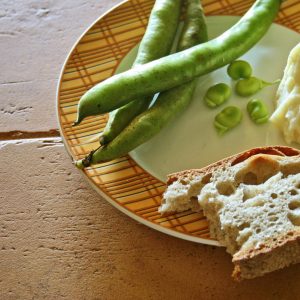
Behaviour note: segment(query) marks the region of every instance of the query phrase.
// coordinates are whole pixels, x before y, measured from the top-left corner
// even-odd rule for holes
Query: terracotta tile
[[[73,45],[85,30],[100,16],[110,8],[122,1],[118,0],[65,0],[41,1],[37,0],[27,1],[13,1],[3,0],[0,5],[0,47],[1,51],[0,62],[1,67],[0,78],[0,131],[22,130],[27,131],[42,131],[58,128],[56,117],[55,103],[57,84],[62,66]]]
[[[300,286],[294,282],[300,275],[299,266],[294,266],[274,273],[259,279],[238,283],[233,282],[230,276],[232,269],[231,258],[222,248],[200,245],[168,236],[141,225],[119,212],[93,191],[75,168],[58,138],[33,140],[17,140],[0,143],[0,180],[1,184],[0,203],[0,293],[2,299],[197,299],[296,299],[300,291]]]

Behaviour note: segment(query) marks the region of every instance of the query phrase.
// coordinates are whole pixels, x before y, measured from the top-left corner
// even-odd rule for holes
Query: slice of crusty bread
[[[287,147],[267,147],[253,149],[225,159],[200,170],[192,170],[171,174],[168,179],[168,187],[164,195],[163,202],[159,210],[163,213],[167,213],[191,208],[198,210],[202,208],[210,223],[211,236],[217,239],[223,245],[227,247],[227,251],[233,255],[233,262],[235,266],[233,277],[237,280],[256,277],[300,261],[300,151]]]

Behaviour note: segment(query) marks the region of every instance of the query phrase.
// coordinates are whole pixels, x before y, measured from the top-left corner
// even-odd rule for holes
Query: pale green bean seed
[[[217,107],[221,105],[229,99],[231,95],[231,89],[227,84],[223,83],[219,83],[209,88],[206,93],[204,97],[204,100],[208,107],[213,108]]]
[[[235,87],[235,90],[237,94],[243,97],[247,97],[252,95],[259,91],[261,88],[261,82],[258,78],[254,77],[251,77],[247,79],[242,79],[238,81]]]
[[[265,87],[271,85],[278,83],[281,80],[277,80],[273,82],[267,82],[256,77],[249,77],[251,78],[242,79],[237,82],[235,88],[236,93],[239,95],[243,97],[247,97],[253,95]]]
[[[227,69],[227,73],[232,79],[237,80],[243,78],[247,78],[251,77],[252,73],[252,69],[251,65],[247,62],[243,60],[236,60],[229,65]]]
[[[258,124],[266,123],[267,122],[269,118],[269,114],[268,109],[264,102],[259,99],[253,99],[249,101],[247,105],[247,110],[252,121]]]
[[[222,135],[228,131],[235,127],[241,122],[242,118],[242,111],[237,107],[233,106],[229,106],[225,108],[224,108],[221,112],[217,114],[215,118],[214,125],[217,131],[220,135]]]

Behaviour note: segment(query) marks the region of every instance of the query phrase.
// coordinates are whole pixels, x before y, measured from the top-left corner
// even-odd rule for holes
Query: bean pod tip
[[[78,160],[74,162],[75,166],[79,169],[84,169],[84,165],[82,160]]]

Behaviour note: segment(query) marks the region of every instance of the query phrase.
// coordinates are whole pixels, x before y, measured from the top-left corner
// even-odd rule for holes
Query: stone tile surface
[[[37,138],[53,135],[49,130],[57,128],[55,109],[55,96],[60,69],[71,47],[84,30],[103,13],[122,0],[1,0],[0,5],[0,61],[1,65],[0,80],[0,299],[73,299],[231,299],[298,299],[300,292],[298,281],[300,274],[300,266],[294,266],[257,279],[240,283],[233,282],[230,276],[232,271],[231,257],[222,248],[200,245],[170,237],[139,224],[115,209],[97,194],[84,180],[79,171],[74,168],[59,138],[26,139],[31,134],[20,134],[20,131],[32,131]],[[17,140],[18,136],[25,139]]]
[[[0,76],[0,131],[22,130],[27,131],[46,131],[57,127],[55,103],[57,84],[61,68],[71,48],[86,28],[108,9],[121,2],[121,0],[18,0],[11,1],[6,0],[0,0],[0,47],[1,51],[0,60],[1,69]]]
[[[232,269],[230,256],[221,248],[201,245],[171,237],[155,231],[135,222],[114,208],[92,190],[72,164],[59,138],[49,139],[2,141],[0,145],[0,180],[1,184],[0,203],[0,299],[234,299],[298,299],[300,291],[298,281],[300,274],[300,266],[294,266],[257,279],[240,283],[233,282],[230,276]]]

